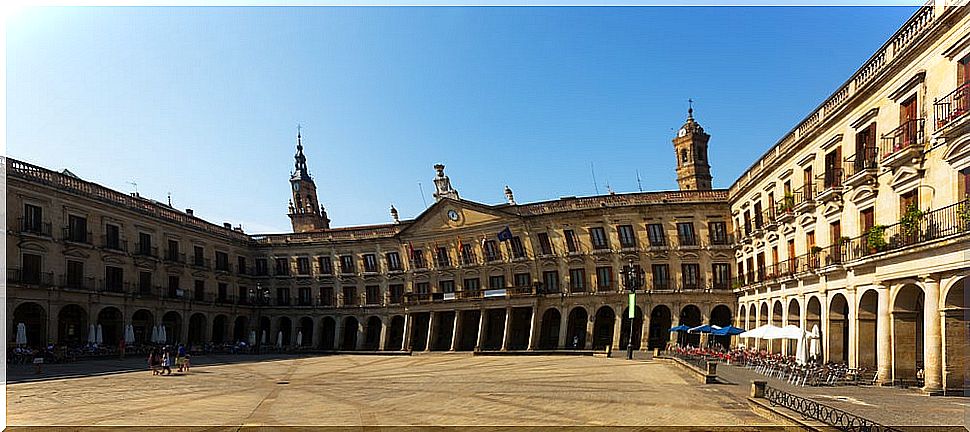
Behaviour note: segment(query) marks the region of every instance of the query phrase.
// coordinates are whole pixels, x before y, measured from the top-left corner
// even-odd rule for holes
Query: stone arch
[[[611,346],[614,337],[615,313],[611,305],[604,305],[599,308],[596,313],[594,322],[593,339],[593,350],[606,349],[607,346]]]
[[[805,309],[806,323],[806,331],[812,332],[816,327],[818,329],[819,337],[818,344],[821,344],[827,334],[827,330],[822,327],[822,304],[820,298],[814,295],[808,298],[807,304]]]
[[[666,349],[667,344],[670,339],[670,329],[672,325],[672,314],[670,308],[666,305],[660,304],[653,307],[650,317],[650,327],[648,331],[648,349]]]
[[[312,318],[304,316],[298,320],[298,330],[297,339],[300,347],[312,346],[314,324]]]
[[[876,368],[878,364],[877,359],[878,354],[877,339],[878,317],[878,292],[874,289],[869,289],[864,291],[860,297],[856,315],[857,345],[857,351],[856,362],[859,367],[864,367],[871,370]]]
[[[265,316],[261,316],[258,321],[257,340],[257,344],[264,345],[271,344],[275,335],[271,335],[271,319]]]
[[[212,324],[212,335],[211,340],[213,343],[220,344],[227,342],[228,316],[221,314],[219,314],[214,317]]]
[[[400,315],[396,315],[391,318],[386,340],[385,343],[384,350],[391,351],[399,351],[404,349],[403,342],[404,342],[405,324],[405,318]]]
[[[542,313],[538,345],[539,350],[551,350],[556,349],[559,345],[559,335],[561,324],[561,313],[556,307],[550,307]]]
[[[147,309],[139,309],[132,314],[131,323],[134,331],[135,343],[147,343],[151,342],[152,331],[155,325],[155,319],[152,313]]]
[[[336,326],[336,322],[334,318],[329,316],[321,319],[320,322],[320,343],[319,348],[323,350],[333,350],[337,347],[335,339]]]
[[[733,315],[729,306],[724,304],[717,304],[711,311],[709,321],[710,325],[715,325],[719,327],[726,327],[732,324]],[[726,349],[731,347],[731,336],[715,336],[711,335],[712,344],[717,344]]]
[[[772,307],[769,324],[779,327],[782,327],[782,321],[784,305],[780,299],[775,299],[772,303]],[[780,353],[782,349],[782,339],[774,339],[769,341],[770,345],[770,351],[774,353]]]
[[[10,332],[10,346],[14,346],[16,341],[17,331],[17,327],[19,323],[24,323],[26,332],[26,346],[35,347],[45,346],[47,341],[47,313],[43,306],[34,302],[25,302],[18,305],[14,310],[11,323],[13,324],[8,326],[8,332]]]
[[[632,345],[634,350],[639,350],[641,346],[644,316],[643,311],[640,307],[635,305],[634,310],[633,328]],[[622,317],[619,345],[620,349],[627,349],[627,344],[631,339],[630,335],[631,321],[629,317],[629,307],[625,307],[622,312],[621,319]]]
[[[786,318],[788,324],[797,326],[801,328],[801,307],[797,297],[792,297],[788,302]],[[787,340],[787,353],[790,355],[795,355],[797,350],[797,340]],[[802,330],[808,330],[807,328]]]
[[[293,326],[292,321],[289,317],[283,316],[278,319],[278,331],[276,335],[274,335],[273,342],[274,345],[281,343],[276,339],[281,338],[283,348],[284,347],[288,347],[292,345]]]
[[[193,313],[189,319],[187,341],[189,346],[204,344],[207,342],[206,337],[206,333],[208,322],[206,315],[202,313]]]
[[[161,325],[165,328],[166,336],[166,344],[174,344],[181,341],[182,317],[180,313],[176,311],[169,311],[163,315]]]
[[[357,318],[353,316],[346,316],[342,323],[342,338],[340,348],[342,350],[355,350],[357,345],[358,333],[360,324]]]
[[[103,344],[111,346],[117,345],[122,339],[124,335],[124,317],[121,311],[117,307],[109,306],[101,309],[97,318],[97,324],[101,326],[102,330],[102,336]]]
[[[739,308],[738,317],[739,327],[740,327],[746,330],[748,329],[747,305],[741,304]]]
[[[86,342],[88,330],[88,315],[84,308],[76,304],[69,304],[61,307],[58,316],[58,344],[76,344]],[[16,321],[14,321],[14,326],[16,325]]]
[[[365,328],[364,349],[375,351],[379,349],[380,345],[380,337],[382,329],[382,322],[379,316],[373,315],[367,319]]]
[[[943,313],[944,324],[943,333],[943,365],[944,389],[948,391],[961,392],[965,396],[970,394],[970,277],[965,276],[958,279],[944,290]]]
[[[585,349],[587,340],[587,324],[589,317],[587,310],[583,306],[578,306],[571,309],[567,319],[567,331],[566,346],[572,349]]]
[[[681,309],[679,317],[679,324],[684,325],[691,328],[699,326],[703,324],[702,314],[699,307],[692,304],[688,304]],[[700,346],[700,334],[696,333],[680,332],[678,337],[680,345]]]
[[[845,296],[841,293],[837,293],[832,296],[829,304],[828,315],[828,361],[840,363],[848,363],[849,339],[849,304]]]
[[[897,291],[892,304],[893,358],[893,382],[915,385],[917,377],[917,371],[923,368],[924,326],[924,292],[921,287],[913,283],[903,284]]]
[[[233,336],[233,342],[245,341],[248,345],[249,341],[249,327],[248,318],[244,316],[237,316],[235,320],[234,319],[232,338]]]

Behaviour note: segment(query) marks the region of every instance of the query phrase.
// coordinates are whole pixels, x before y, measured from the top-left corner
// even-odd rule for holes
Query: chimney
[[[188,215],[193,216],[194,214],[193,210],[188,208],[185,211]]]
[[[224,222],[223,227],[226,229],[232,229],[231,223],[227,222]]]

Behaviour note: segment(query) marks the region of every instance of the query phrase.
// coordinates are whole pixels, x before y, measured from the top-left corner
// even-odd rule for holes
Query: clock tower
[[[692,115],[692,105],[688,111],[688,117],[685,123],[679,130],[673,141],[677,162],[677,179],[680,190],[712,190],[712,178],[707,156],[708,144],[710,137],[694,119]]]
[[[305,156],[303,152],[301,132],[298,129],[297,144],[295,158],[295,169],[290,178],[292,197],[289,203],[288,215],[291,220],[293,232],[304,232],[325,230],[329,229],[329,220],[323,206],[319,205],[314,181],[308,172]]]

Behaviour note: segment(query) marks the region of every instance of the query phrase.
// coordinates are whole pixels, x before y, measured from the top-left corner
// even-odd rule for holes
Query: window
[[[696,289],[700,287],[699,264],[682,264],[682,289]]]
[[[227,301],[228,295],[228,285],[225,283],[218,283],[217,288],[217,297],[218,301],[223,302]]]
[[[436,262],[436,267],[451,267],[450,258],[446,247],[437,247],[435,256]]]
[[[318,266],[320,274],[327,275],[333,275],[333,269],[331,257],[327,256],[319,256],[318,259]]]
[[[753,210],[754,214],[754,223],[755,229],[761,229],[763,226],[763,213],[760,199],[759,201],[755,202]]]
[[[920,138],[918,129],[918,108],[916,95],[912,96],[900,104],[900,126],[902,126],[900,130],[899,140],[895,142],[896,146],[892,150],[894,151],[908,146],[915,143]]]
[[[558,271],[553,270],[551,271],[543,271],[543,292],[548,293],[556,293],[561,291]]]
[[[471,245],[467,243],[463,243],[461,246],[461,251],[462,261],[463,265],[473,265],[477,263],[477,260]]]
[[[679,240],[681,246],[696,246],[697,244],[695,235],[694,231],[694,227],[692,222],[685,222],[683,223],[677,223],[678,234]]]
[[[300,256],[302,257],[297,257],[297,273],[300,275],[310,275],[310,264],[309,257],[304,257]],[[217,266],[218,269],[218,263]]]
[[[427,265],[424,258],[423,251],[419,249],[415,249],[417,250],[412,250],[412,257],[413,267],[416,269],[426,269]]]
[[[197,266],[205,266],[204,250],[204,246],[194,246],[193,264]]]
[[[751,218],[749,209],[743,212],[744,234],[745,236],[750,235],[752,231],[752,225]]]
[[[806,233],[806,248],[809,252],[816,244],[815,233],[814,231],[810,231]]]
[[[290,304],[290,295],[289,288],[277,288],[277,305],[281,305],[285,306]]]
[[[530,273],[517,273],[513,275],[514,286],[519,287],[530,287],[532,284],[531,277]]]
[[[180,287],[180,281],[178,276],[172,276],[170,275],[168,279],[168,298],[182,298],[182,291]]]
[[[651,246],[656,247],[665,246],[666,244],[664,230],[662,224],[647,224],[648,239]]]
[[[463,279],[463,291],[470,292],[477,292],[480,288],[480,279],[476,278]]]
[[[404,289],[404,284],[389,284],[390,303],[397,304],[401,303],[403,297]]]
[[[585,292],[587,283],[586,282],[586,278],[585,269],[581,268],[574,268],[569,270],[569,284],[570,292],[576,293],[579,292]]]
[[[852,157],[853,161],[853,169],[855,173],[870,168],[875,168],[875,161],[877,156],[876,145],[876,123],[872,123],[867,127],[856,134],[855,149],[855,155]]]
[[[42,257],[39,255],[26,253],[22,255],[22,278],[23,282],[28,283],[39,284],[40,282],[42,270]]]
[[[521,258],[525,257],[525,253],[523,245],[519,236],[514,236],[510,241],[510,245],[512,252],[513,258]]]
[[[312,296],[310,287],[302,287],[298,289],[298,305],[303,306],[308,306],[312,305]]]
[[[543,255],[548,255],[552,254],[552,249],[550,240],[547,233],[537,233],[538,242],[540,247],[540,253]]]
[[[779,258],[778,247],[773,245],[771,249],[772,257],[772,270],[768,276],[774,277],[778,276],[778,270],[779,272],[778,266]]]
[[[244,305],[249,303],[249,297],[248,290],[246,286],[238,286],[237,293],[238,293],[237,300],[238,304]]]
[[[497,244],[495,240],[486,240],[483,244],[483,248],[486,261],[495,261],[501,259],[501,255],[498,249]]]
[[[814,181],[813,166],[808,166],[803,169],[803,187],[802,192],[803,196],[801,201],[809,201],[813,199],[814,195],[813,183]]]
[[[288,276],[290,273],[288,258],[284,257],[275,258],[275,275]]]
[[[631,225],[621,225],[617,227],[617,231],[621,247],[626,248],[636,247],[636,239],[634,230]]]
[[[193,299],[197,301],[201,301],[205,300],[205,282],[202,280],[195,280],[194,283]]]
[[[264,258],[258,258],[255,260],[256,274],[258,276],[264,276],[268,275],[268,269],[267,260]]]
[[[105,224],[105,248],[115,250],[122,250],[121,246],[120,231],[119,226],[111,224]]]
[[[72,288],[79,289],[83,288],[84,270],[84,266],[82,261],[77,261],[69,260],[67,263],[67,271],[65,284],[67,288]]]
[[[244,275],[247,274],[247,261],[246,257],[242,256],[238,256],[237,259],[237,272]]]
[[[719,263],[712,264],[713,288],[716,289],[729,289],[731,286],[730,280],[731,280],[729,264]]]
[[[710,240],[711,244],[716,245],[727,245],[729,244],[726,226],[726,222],[710,222],[708,226]]]
[[[455,293],[455,284],[453,280],[443,280],[439,282],[439,287],[442,293]]]
[[[330,286],[320,287],[320,302],[322,306],[336,306],[336,300],[334,292],[334,288]]]
[[[790,240],[788,240],[787,245],[788,268],[786,269],[788,273],[794,273],[796,269],[796,262],[795,260],[796,254],[794,238]]]
[[[589,229],[589,233],[591,242],[593,249],[605,249],[609,248],[608,241],[606,237],[605,230],[601,227],[594,227]]]
[[[900,195],[900,215],[903,215],[911,206],[915,206],[918,210],[919,206],[918,196],[916,190],[914,190]]]
[[[105,283],[104,287],[106,291],[115,292],[124,292],[123,271],[122,267],[109,266],[105,266]]]
[[[766,271],[765,262],[765,257],[763,252],[759,252],[756,256],[757,268],[757,279],[762,282],[765,278]]]
[[[578,251],[578,246],[576,242],[575,234],[574,234],[573,230],[564,230],[564,236],[566,244],[567,250],[568,252],[573,253]]]
[[[400,258],[398,252],[390,252],[386,254],[387,263],[389,271],[398,271],[402,270]]]
[[[138,289],[139,293],[144,294],[148,294],[152,292],[152,273],[143,271],[139,273],[139,284]]]
[[[875,225],[874,212],[874,208],[870,208],[860,211],[860,226],[862,234],[866,234],[870,228],[871,228]]]
[[[502,289],[506,287],[505,282],[505,275],[494,275],[489,277],[489,289]]]
[[[653,289],[662,290],[670,289],[670,281],[669,268],[667,264],[652,264]]]
[[[70,241],[82,243],[88,243],[88,236],[86,222],[86,218],[69,214],[68,221],[68,231],[66,239]]]
[[[366,304],[371,305],[378,305],[381,303],[380,298],[380,287],[376,285],[369,285],[365,287],[365,300]]]
[[[612,267],[606,266],[601,267],[597,267],[595,271],[596,271],[596,288],[598,292],[602,292],[611,291],[613,288],[613,274]]]
[[[776,207],[774,197],[772,192],[768,192],[766,195],[767,199],[767,212],[766,212],[768,216],[769,222],[773,222],[775,215],[774,215]]]
[[[176,240],[171,240],[171,239],[167,241],[166,258],[169,261],[177,262],[181,261],[179,258],[179,242]]]
[[[970,167],[960,170],[958,176],[959,180],[958,185],[958,193],[957,200],[960,201],[967,200],[970,193]]]
[[[364,254],[363,257],[364,271],[373,273],[378,272],[378,268],[377,259],[375,254]]]
[[[428,282],[418,282],[414,284],[415,288],[415,293],[421,294],[425,294],[430,293],[430,283]]]
[[[50,235],[49,230],[45,233],[43,229],[42,214],[42,209],[41,207],[29,204],[25,204],[24,206],[23,231]]]
[[[343,305],[348,306],[353,306],[358,304],[359,300],[357,297],[357,290],[355,286],[343,286]]]
[[[229,271],[228,253],[219,251],[216,251],[215,254],[216,261],[215,265],[217,270],[225,271]],[[308,273],[308,269],[309,265],[308,260],[306,264],[307,268],[307,275]]]
[[[344,255],[340,257],[341,269],[341,273],[346,274],[350,274],[355,273],[355,267],[354,260],[352,255]]]

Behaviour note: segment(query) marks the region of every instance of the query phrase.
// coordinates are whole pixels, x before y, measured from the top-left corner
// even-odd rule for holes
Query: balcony
[[[111,280],[99,279],[98,282],[97,291],[103,293],[117,293],[122,294],[126,293],[130,291],[130,283],[115,280]]]
[[[103,249],[107,251],[119,252],[122,253],[127,252],[128,248],[127,241],[116,237],[110,238],[106,235],[102,235],[102,241]]]
[[[678,287],[678,291],[692,291],[705,290],[706,287],[702,279],[698,278],[693,280],[682,280]]]
[[[18,219],[21,234],[28,234],[46,237],[52,237],[52,226],[51,222],[42,222],[36,219],[26,219],[22,217]]]
[[[184,253],[179,253],[175,250],[167,249],[166,248],[164,257],[164,261],[172,263],[181,264],[185,265],[186,261],[186,257]]]
[[[305,298],[298,298],[297,301],[296,305],[299,306],[313,306],[313,302],[311,298],[307,297]]]
[[[844,169],[845,177],[843,182],[843,186],[848,188],[855,187],[867,184],[874,184],[878,173],[878,149],[875,147],[865,147],[861,152],[845,158]]]
[[[228,295],[223,295],[225,296],[216,296],[215,303],[215,304],[224,305],[230,305],[235,303],[235,301],[232,297]]]
[[[90,245],[91,243],[92,235],[90,231],[73,230],[69,227],[63,227],[63,240],[67,242],[71,242],[81,244],[85,244]]]
[[[696,236],[690,235],[692,236],[682,236],[678,238],[679,245],[679,249],[696,249],[700,247],[698,242]]]
[[[795,196],[791,193],[787,193],[779,204],[775,212],[775,220],[779,223],[791,223],[794,219]]]
[[[735,245],[734,235],[728,234],[722,234],[720,235],[711,235],[709,239],[709,248],[714,249],[731,249]]]
[[[190,264],[194,267],[208,270],[211,268],[211,264],[210,259],[198,256],[194,256]]]
[[[793,192],[792,208],[795,213],[809,213],[815,210],[815,188],[812,182],[804,184],[803,187]]]
[[[325,307],[335,307],[337,304],[337,300],[335,295],[329,294],[331,295],[326,295],[320,296],[317,300],[318,306]]]
[[[843,168],[829,168],[822,174],[816,178],[816,184],[822,186],[817,188],[816,201],[823,203],[830,201],[841,199],[843,187]]]
[[[138,286],[132,293],[133,298],[140,298],[153,299],[160,298],[163,291],[163,288],[160,286],[153,286],[148,285],[144,286]]]
[[[13,283],[19,283],[28,285],[49,286],[53,286],[53,272],[49,272],[29,271],[25,272],[20,268],[8,268],[8,282]]]
[[[846,261],[850,261],[865,258],[872,255],[895,250],[899,250],[947,237],[970,234],[970,200],[965,200],[941,208],[923,213],[914,223],[906,224],[899,222],[886,226],[877,226],[871,229],[869,233],[850,239],[844,244],[844,256]]]
[[[96,279],[93,277],[69,277],[65,274],[60,275],[60,276],[58,285],[63,288],[72,290],[93,291],[96,289]]]
[[[216,261],[215,271],[220,272],[227,273],[231,272],[231,266],[227,263],[229,262],[222,262]],[[309,271],[306,273],[309,274]]]
[[[882,165],[894,168],[907,164],[915,164],[922,155],[924,144],[924,119],[913,119],[903,123],[898,127],[887,134],[883,135],[880,150],[880,162]]]
[[[667,279],[654,279],[652,285],[652,291],[670,291],[672,288],[671,280]]]
[[[158,248],[153,246],[149,244],[135,243],[135,249],[133,253],[136,256],[156,258],[158,257]]]
[[[970,81],[963,84],[945,96],[934,100],[934,118],[935,132],[946,138],[953,137],[965,132],[966,127],[969,125],[970,114]]]

